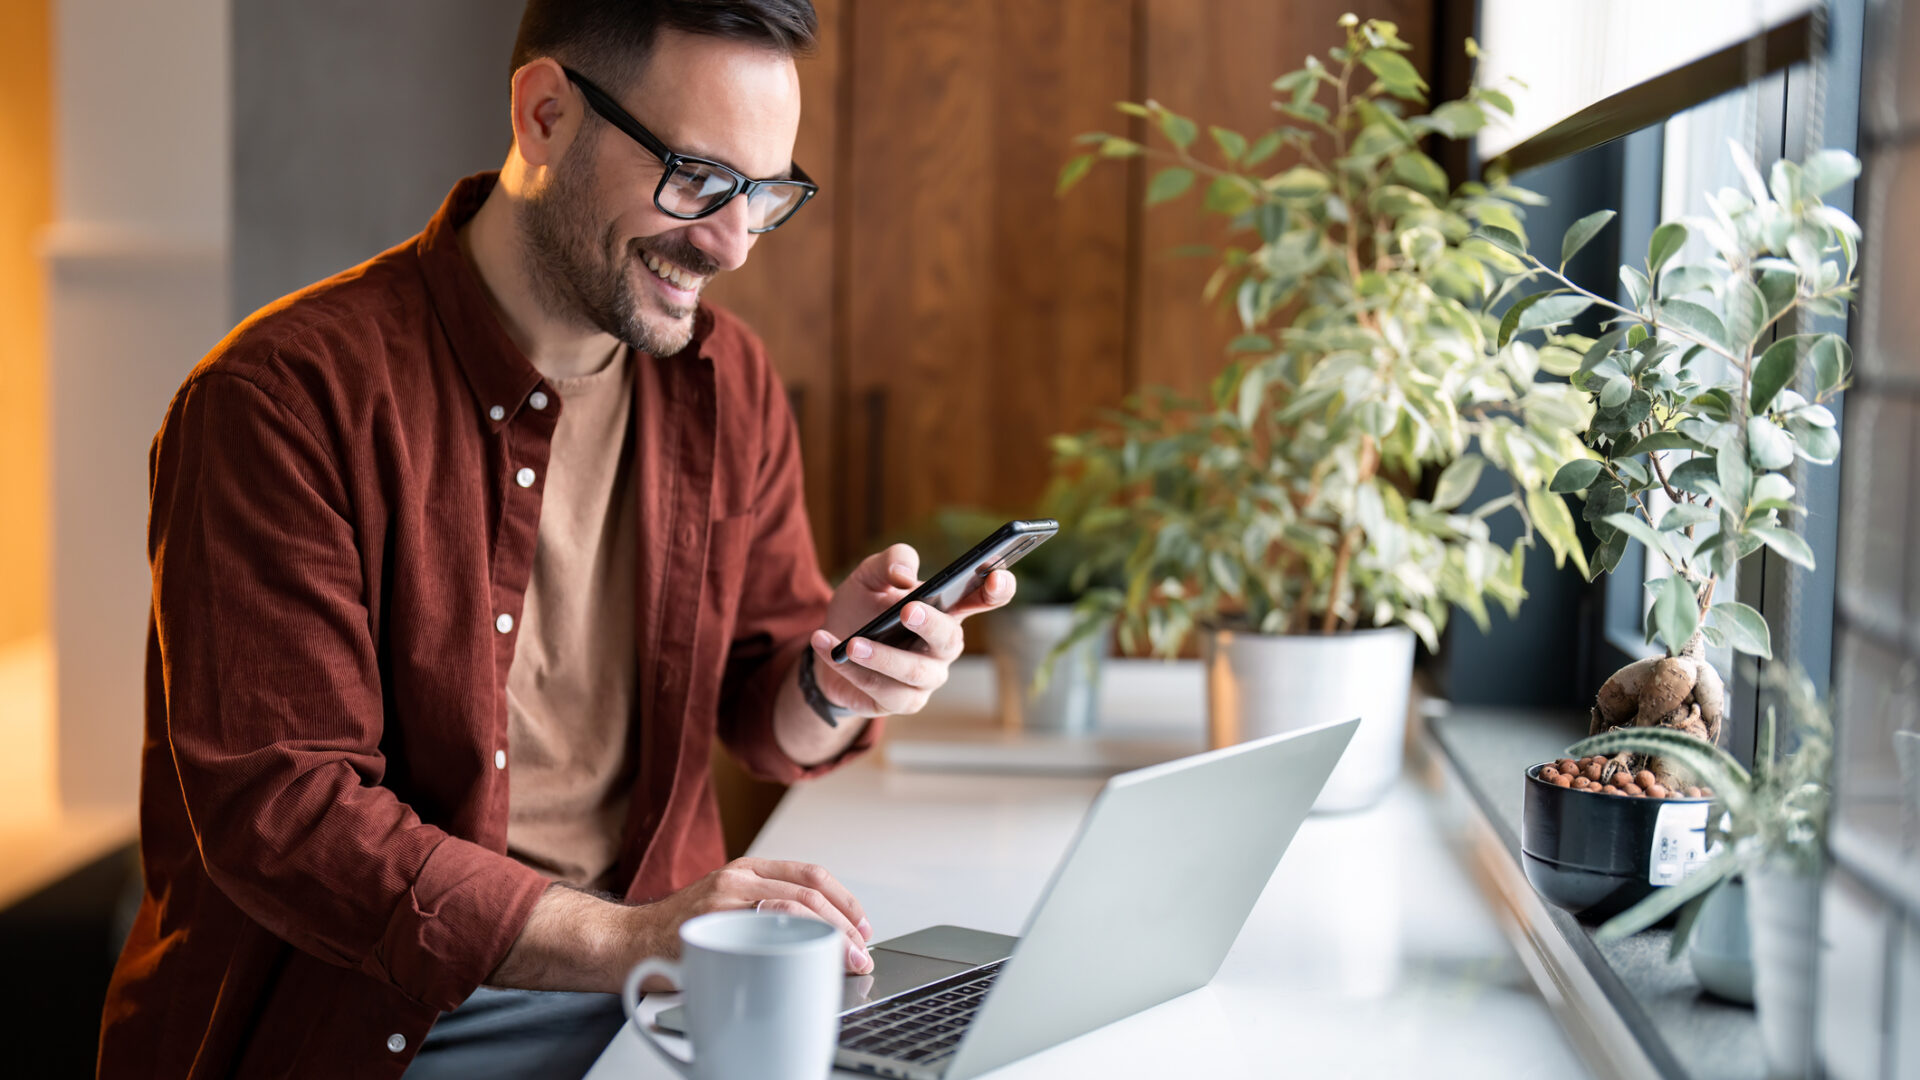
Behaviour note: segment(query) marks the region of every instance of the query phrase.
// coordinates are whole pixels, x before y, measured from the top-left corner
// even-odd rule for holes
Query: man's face
[[[652,199],[664,169],[659,160],[624,133],[593,115],[577,88],[568,87],[583,120],[577,135],[548,173],[546,182],[528,191],[520,220],[533,285],[551,314],[588,324],[649,355],[677,354],[690,340],[697,298],[715,273],[740,267],[757,237],[748,231],[747,200],[738,196],[711,216],[688,222],[661,212]],[[721,162],[756,180],[784,175],[791,162],[800,109],[797,74],[792,59],[763,47],[663,30],[637,81],[602,87],[673,151]]]

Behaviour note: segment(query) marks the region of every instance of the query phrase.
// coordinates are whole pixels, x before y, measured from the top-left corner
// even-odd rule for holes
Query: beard
[[[632,274],[652,274],[642,259],[647,252],[704,278],[717,271],[717,264],[678,231],[621,243],[614,223],[600,229],[595,223],[612,218],[602,212],[595,195],[595,165],[587,146],[579,146],[561,162],[549,184],[526,198],[519,220],[526,266],[536,296],[549,315],[605,332],[640,353],[670,357],[686,347],[692,335],[694,308],[670,306],[653,294],[637,295]]]

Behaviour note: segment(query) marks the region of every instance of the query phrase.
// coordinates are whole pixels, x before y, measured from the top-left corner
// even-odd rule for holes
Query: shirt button
[[[504,749],[497,749],[494,758],[494,762],[496,769],[504,769],[506,766],[507,756]]]
[[[536,475],[534,470],[524,466],[515,473],[515,480],[518,485],[523,488],[531,487],[535,481]]]
[[[394,1033],[389,1036],[386,1041],[387,1049],[391,1052],[398,1053],[404,1051],[406,1044],[405,1036],[399,1033]]]
[[[513,629],[514,621],[513,616],[508,613],[501,613],[496,617],[495,626],[497,631],[503,634],[508,633]]]
[[[535,390],[530,396],[528,400],[529,404],[536,410],[542,410],[549,404],[549,397],[543,392]]]
[[[502,406],[496,405],[488,409],[488,414],[491,419],[496,422],[504,419],[505,415],[505,411]]]

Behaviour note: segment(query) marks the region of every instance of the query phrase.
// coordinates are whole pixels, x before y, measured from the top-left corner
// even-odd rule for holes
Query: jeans
[[[625,1019],[618,996],[606,994],[505,990],[481,987],[457,1009],[442,1016],[430,1032],[404,1076],[406,1080],[514,1080],[521,1078],[578,1080],[591,1068]]]

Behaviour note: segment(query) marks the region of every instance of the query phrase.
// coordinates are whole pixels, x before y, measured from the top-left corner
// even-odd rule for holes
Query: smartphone
[[[1058,532],[1058,522],[1051,519],[1009,521],[835,647],[829,655],[836,664],[848,662],[847,643],[855,637],[898,648],[911,649],[923,640],[900,621],[901,611],[908,602],[920,601],[944,613],[977,588],[992,571],[1009,567]]]

